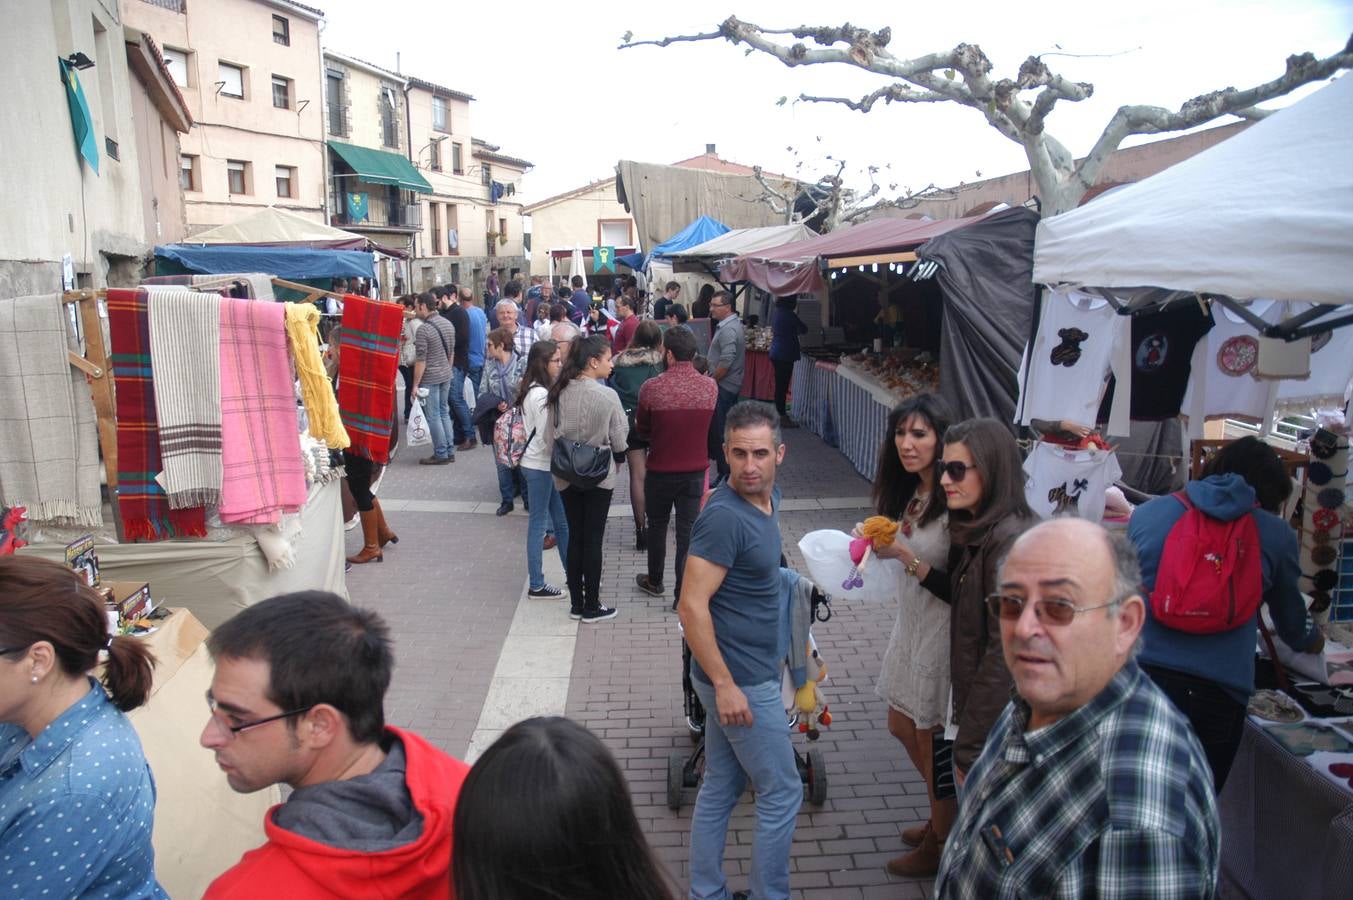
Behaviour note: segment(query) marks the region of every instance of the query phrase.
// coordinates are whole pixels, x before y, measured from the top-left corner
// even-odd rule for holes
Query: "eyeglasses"
[[[309,712],[316,704],[312,704],[306,707],[235,725],[230,724],[229,719],[233,718],[219,709],[217,700],[209,691],[205,698],[210,711],[212,720],[227,738],[231,739],[240,732],[273,722]]]
[[[1117,600],[1095,606],[1079,607],[1064,599],[1041,599],[1034,602],[1035,613],[1040,623],[1047,625],[1064,626],[1071,624],[1076,614],[1111,607],[1122,601]],[[985,598],[991,615],[1010,621],[1019,619],[1029,601],[1024,597],[1006,594],[992,593]]]
[[[976,465],[971,465],[959,460],[954,460],[946,462],[941,460],[937,462],[938,471],[942,474],[947,474],[952,482],[960,482],[964,480],[968,471],[977,469]]]

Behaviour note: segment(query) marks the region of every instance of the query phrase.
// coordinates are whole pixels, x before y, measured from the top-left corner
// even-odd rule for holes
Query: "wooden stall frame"
[[[119,543],[125,542],[124,527],[117,498],[118,470],[115,393],[108,349],[104,339],[99,303],[106,299],[106,290],[82,289],[63,293],[63,303],[76,305],[85,350],[83,356],[68,350],[70,364],[85,374],[89,383],[96,415],[97,432],[104,465],[105,474],[116,537]]]

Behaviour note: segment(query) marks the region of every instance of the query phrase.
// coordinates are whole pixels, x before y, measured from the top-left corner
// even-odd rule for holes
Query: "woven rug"
[[[298,432],[298,418],[281,303],[223,298],[220,304],[221,431],[223,477],[219,517],[223,523],[270,524],[278,522],[281,514],[298,512],[306,499],[306,485]]]
[[[378,463],[387,464],[394,409],[394,381],[397,371],[399,335],[403,324],[403,306],[345,294],[343,301],[338,397],[342,421],[351,441],[350,451]]]
[[[70,365],[66,351],[77,348],[67,329],[67,311],[58,293],[0,301],[0,494],[1,506],[26,506],[29,520],[58,524],[95,527],[101,524],[101,501],[96,419],[89,387],[84,374]]]
[[[206,537],[205,510],[201,507],[170,510],[164,490],[155,478],[163,470],[156,417],[146,291],[109,288],[107,299],[111,359],[116,395],[117,438],[117,497],[127,540],[150,541],[186,536]]]
[[[329,448],[336,450],[348,448],[350,440],[342,424],[333,386],[326,374],[319,346],[318,326],[321,314],[313,304],[285,303],[285,326],[302,398],[308,417],[310,436],[326,442]]]
[[[176,288],[150,288],[148,295],[149,330],[154,364],[152,372],[167,498],[171,509],[219,505],[222,478],[219,346],[220,333],[219,316],[220,296]]]

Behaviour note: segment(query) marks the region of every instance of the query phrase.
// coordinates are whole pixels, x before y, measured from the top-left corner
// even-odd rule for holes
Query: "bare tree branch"
[[[785,216],[786,224],[790,224],[794,211],[794,203],[793,198],[782,192],[775,189],[765,178],[761,166],[757,165],[753,167],[753,175],[764,191],[763,200],[776,214]]]
[[[868,112],[880,98],[887,103],[898,102],[949,102],[953,98],[933,91],[918,92],[913,90],[910,85],[897,83],[877,90],[858,101],[837,97],[822,97],[805,94],[800,95],[799,100],[803,101],[823,103],[838,103],[861,112]]]

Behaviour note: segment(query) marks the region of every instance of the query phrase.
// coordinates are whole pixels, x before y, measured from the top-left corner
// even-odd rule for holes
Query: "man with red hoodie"
[[[266,844],[251,851],[210,885],[205,898],[314,898],[359,897],[451,898],[450,866],[454,805],[469,768],[411,732],[384,725],[383,701],[394,665],[388,628],[377,614],[352,606],[332,592],[309,591],[278,596],[249,607],[218,628],[207,641],[216,668],[207,700],[211,714],[199,742],[214,753],[233,790],[246,794],[282,782],[293,788],[287,801],[270,809],[265,818]]]

